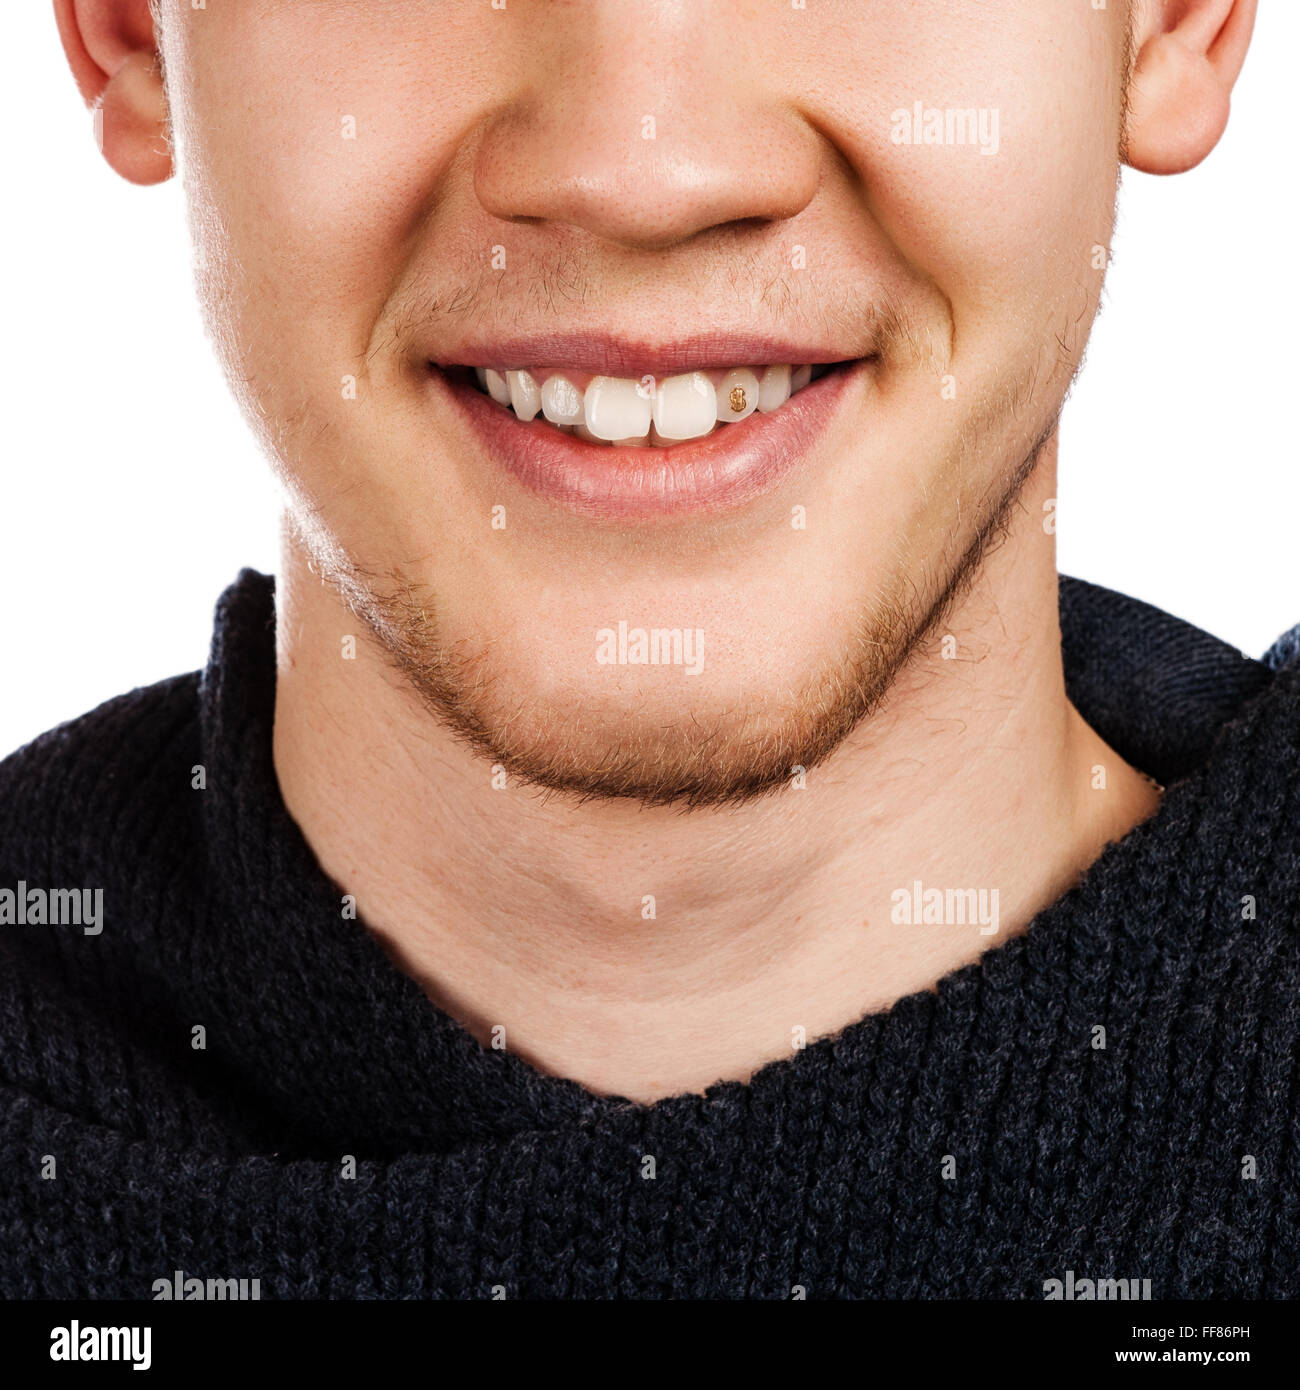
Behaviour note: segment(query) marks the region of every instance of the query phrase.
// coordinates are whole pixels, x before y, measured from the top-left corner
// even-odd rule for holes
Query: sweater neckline
[[[1102,909],[1162,840],[1194,834],[1201,784],[1212,771],[1212,751],[1226,724],[1273,681],[1271,668],[1159,610],[1094,585],[1062,577],[1061,610],[1067,689],[1086,720],[1128,761],[1167,786],[1160,809],[1103,852],[1078,883],[1022,932],[940,979],[933,989],[909,995],[757,1070],[747,1081],[720,1081],[703,1092],[671,1096],[648,1105],[592,1092],[574,1080],[544,1073],[511,1051],[486,1049],[397,966],[361,921],[342,918],[341,889],[329,881],[281,797],[272,757],[276,664],[274,578],[246,568],[218,602],[210,659],[199,681],[200,739],[208,779],[203,805],[209,910],[207,928],[195,936],[193,968],[210,1011],[258,1104],[274,1115],[286,1149],[306,1155],[349,1151],[371,1157],[445,1151],[534,1131],[592,1123],[625,1113],[645,1122],[780,1104],[784,1091],[866,1063],[872,1054],[942,1023],[959,1028],[989,991],[1011,991],[1066,932],[1081,959],[1106,951],[1108,913]]]

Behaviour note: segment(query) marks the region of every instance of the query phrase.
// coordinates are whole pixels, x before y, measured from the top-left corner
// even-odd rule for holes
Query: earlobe
[[[114,170],[130,182],[147,185],[163,182],[172,175],[173,165],[167,134],[167,106],[161,72],[156,54],[132,53],[127,56],[108,80],[96,109],[97,129],[103,155]]]
[[[106,160],[121,176],[136,184],[155,184],[168,178],[174,170],[169,143],[166,95],[154,35],[148,0],[53,0],[61,42],[81,95],[94,112],[96,136]]]
[[[1154,174],[1175,174],[1191,169],[1207,157],[1224,133],[1230,109],[1230,90],[1219,81],[1204,54],[1195,52],[1171,34],[1149,42],[1138,58],[1130,82],[1126,152],[1127,162],[1137,170]]]
[[[1156,15],[1170,14],[1168,21],[1143,36],[1129,81],[1124,154],[1127,163],[1141,171],[1156,174],[1177,174],[1197,166],[1214,148],[1227,128],[1232,90],[1246,57],[1256,9],[1256,0],[1167,0],[1163,6],[1158,2],[1151,7]]]

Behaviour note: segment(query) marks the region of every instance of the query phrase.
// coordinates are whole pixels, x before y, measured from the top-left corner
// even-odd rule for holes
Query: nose
[[[623,248],[663,249],[729,223],[791,219],[811,203],[821,179],[822,138],[765,79],[764,67],[771,68],[769,42],[760,43],[737,18],[736,7],[707,0],[591,1],[551,6],[519,73],[514,98],[493,114],[478,148],[473,181],[484,210],[506,221],[568,225]]]

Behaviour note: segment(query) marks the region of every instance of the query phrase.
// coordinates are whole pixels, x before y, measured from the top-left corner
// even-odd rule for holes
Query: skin
[[[999,0],[789,7],[752,0],[484,4],[479,0],[363,0],[273,0],[208,6],[163,0],[156,29],[145,0],[55,0],[61,35],[82,94],[103,111],[103,154],[129,180],[185,176],[204,313],[232,385],[286,490],[274,759],[286,802],[326,870],[428,994],[486,1042],[493,1028],[536,1066],[642,1102],[738,1077],[936,980],[1017,932],[1158,803],[1158,790],[1103,743],[1067,702],[1061,673],[1054,540],[1056,421],[1099,303],[1121,161],[1156,174],[1190,169],[1218,143],[1253,26],[1254,0],[1152,0],[1138,9]],[[718,329],[824,339],[833,358],[862,355],[884,310],[903,325],[791,478],[734,512],[614,524],[554,508],[505,481],[420,376],[431,349],[454,359],[467,331],[596,331],[663,343]],[[596,665],[594,630],[644,613],[707,632],[705,671]],[[890,113],[915,101],[999,109],[999,153],[895,144]],[[891,922],[891,893],[914,882],[999,890],[1000,931]],[[428,680],[456,675],[450,706],[430,700]],[[507,270],[488,268],[493,246],[507,247]]]

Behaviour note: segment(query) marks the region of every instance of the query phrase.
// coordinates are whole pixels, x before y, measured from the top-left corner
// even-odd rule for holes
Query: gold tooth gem
[[[731,409],[734,413],[740,413],[745,410],[747,403],[746,393],[742,386],[736,385],[729,392],[729,402]]]

